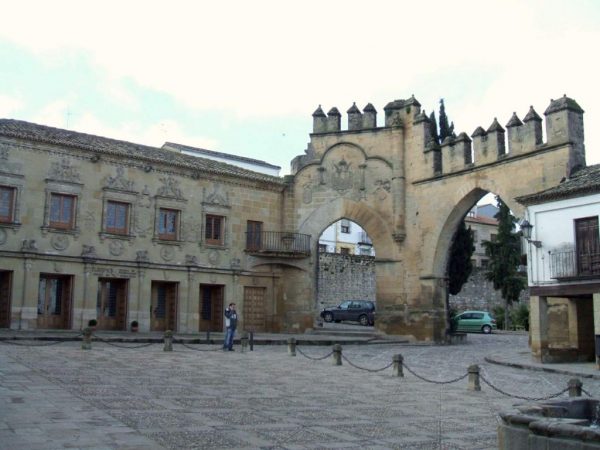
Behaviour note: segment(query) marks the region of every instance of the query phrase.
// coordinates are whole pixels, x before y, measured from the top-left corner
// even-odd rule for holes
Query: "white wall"
[[[533,226],[531,240],[540,241],[542,246],[538,249],[532,244],[526,244],[528,255],[528,277],[530,285],[551,284],[557,284],[557,280],[550,278],[550,252],[555,251],[574,250],[575,242],[574,220],[576,219],[600,215],[600,194],[592,195],[534,205],[527,208],[527,219]]]

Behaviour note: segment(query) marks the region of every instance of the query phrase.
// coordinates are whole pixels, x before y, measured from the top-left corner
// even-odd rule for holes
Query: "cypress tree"
[[[518,301],[520,293],[526,286],[526,279],[517,271],[520,263],[521,251],[520,238],[519,234],[514,232],[516,219],[511,213],[509,207],[497,196],[499,210],[495,217],[499,221],[498,228],[498,233],[495,241],[486,241],[482,242],[489,260],[487,271],[485,275],[488,280],[493,282],[494,289],[500,290],[504,301],[505,317],[505,329],[509,328],[509,307],[514,302]]]
[[[444,100],[440,98],[439,126],[439,142],[443,142],[446,137],[452,136],[453,128],[451,130],[445,110]]]
[[[432,111],[429,117],[430,121],[430,132],[431,140],[437,144],[441,143],[440,142],[438,132],[436,117],[434,112]]]
[[[473,267],[471,257],[475,249],[473,233],[470,227],[468,229],[463,219],[460,224],[454,236],[450,252],[450,257],[448,262],[449,294],[454,295],[459,293],[471,274]]]

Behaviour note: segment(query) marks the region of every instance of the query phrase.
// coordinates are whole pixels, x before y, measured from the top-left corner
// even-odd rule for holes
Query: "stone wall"
[[[346,255],[331,253],[320,253],[318,271],[318,292],[317,299],[320,306],[331,306],[339,304],[342,300],[357,299],[376,301],[375,258],[370,256]]]
[[[494,307],[503,306],[504,303],[501,296],[501,292],[494,290],[492,282],[485,280],[485,269],[474,268],[470,278],[457,295],[450,295],[449,301],[450,307],[458,311],[473,310],[481,310],[492,311]],[[521,292],[520,299],[521,304],[529,305],[529,290],[526,289]]]

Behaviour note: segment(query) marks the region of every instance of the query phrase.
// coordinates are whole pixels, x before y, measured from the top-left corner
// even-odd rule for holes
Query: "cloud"
[[[18,111],[24,107],[24,103],[22,99],[17,97],[2,95],[0,95],[0,117],[6,117],[4,118],[14,117]]]

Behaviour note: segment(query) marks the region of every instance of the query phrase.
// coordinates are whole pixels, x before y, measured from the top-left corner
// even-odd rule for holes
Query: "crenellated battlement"
[[[423,164],[413,168],[424,177],[439,176],[496,162],[505,159],[525,154],[549,147],[564,145],[571,145],[568,172],[577,167],[585,166],[585,158],[583,124],[583,111],[576,101],[565,96],[556,100],[552,100],[544,112],[546,141],[543,143],[542,121],[532,105],[521,120],[515,111],[503,127],[496,117],[487,128],[478,126],[469,137],[464,131],[455,136],[449,137],[439,144],[432,137],[431,124],[429,119],[414,96],[389,102],[384,108],[385,117],[383,126],[377,126],[377,109],[369,102],[361,111],[354,102],[347,112],[347,130],[341,129],[342,115],[336,107],[331,108],[326,115],[320,104],[313,114],[313,135],[325,135],[351,133],[372,130],[384,130],[390,128],[402,128],[405,133],[404,138],[412,141],[411,146],[421,147],[424,155]],[[296,165],[302,161],[296,161]]]
[[[507,158],[525,154],[546,148],[565,145],[571,146],[568,173],[576,168],[585,166],[585,157],[583,123],[583,111],[573,99],[564,96],[557,100],[552,100],[544,113],[547,140],[543,143],[542,134],[542,119],[531,105],[522,122],[515,111],[503,128],[496,117],[487,129],[478,126],[471,135],[472,141],[463,133],[454,138],[447,138],[438,149],[425,145],[426,162],[431,159],[426,154],[436,150],[441,152],[441,168],[432,162],[430,175],[442,175],[495,162]]]

